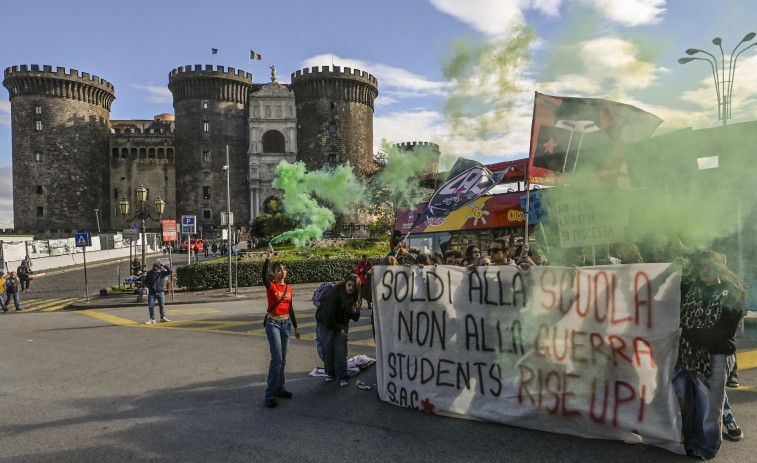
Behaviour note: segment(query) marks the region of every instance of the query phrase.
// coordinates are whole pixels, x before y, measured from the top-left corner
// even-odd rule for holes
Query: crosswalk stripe
[[[44,312],[56,311],[66,307],[69,305],[73,302],[77,302],[85,299],[83,298],[70,298],[72,299],[65,300],[60,303],[57,305],[42,309],[41,311]]]
[[[21,301],[22,308],[23,306],[32,305],[19,311],[17,311],[22,313],[26,312],[30,312],[55,306],[57,307],[51,310],[57,310],[64,307],[68,305],[72,302],[76,300],[81,300],[78,298],[70,298],[66,299],[43,300],[41,304],[35,304],[36,300],[30,301],[26,303],[23,301]]]

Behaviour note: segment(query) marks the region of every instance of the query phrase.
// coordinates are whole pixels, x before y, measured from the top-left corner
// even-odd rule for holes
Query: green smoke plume
[[[285,213],[300,224],[300,228],[286,232],[272,239],[273,242],[289,240],[298,246],[303,246],[312,240],[321,238],[324,231],[330,229],[335,223],[334,211],[342,213],[348,210],[349,205],[361,202],[365,186],[352,174],[352,168],[349,164],[339,166],[333,169],[326,168],[308,173],[303,162],[290,164],[282,160],[277,167],[277,178],[272,182],[273,186],[284,190],[282,205]],[[320,204],[316,199],[320,199],[330,207]]]

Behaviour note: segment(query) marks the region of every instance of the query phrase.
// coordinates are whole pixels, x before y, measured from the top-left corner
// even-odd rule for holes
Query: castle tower
[[[322,66],[319,72],[317,67],[301,70],[291,75],[292,87],[295,93],[298,126],[297,133],[298,160],[304,162],[309,170],[315,170],[327,165],[336,165],[350,162],[356,175],[362,176],[374,170],[373,153],[373,121],[374,101],[378,94],[378,83],[374,76],[362,71],[345,67],[343,73],[339,66]]]
[[[230,164],[231,208],[236,226],[246,226],[250,220],[247,153],[248,147],[248,99],[252,84],[251,74],[217,65],[215,71],[211,65],[182,66],[169,73],[169,88],[172,93],[175,112],[175,122],[174,139],[176,175],[176,208],[177,220],[183,215],[196,215],[198,224],[204,227],[217,226],[221,224],[221,212],[226,212],[227,183],[226,172],[222,169],[226,162],[226,148],[228,144]]]
[[[3,85],[8,89],[11,105],[14,223],[16,233],[33,233],[40,238],[61,236],[75,232],[97,232],[99,216],[109,208],[107,193],[109,188],[109,121],[111,104],[115,98],[113,85],[98,77],[72,69],[68,72],[60,66],[53,71],[52,66],[22,65],[5,68]]]
[[[438,173],[438,165],[441,154],[440,149],[438,144],[430,142],[412,141],[414,142],[409,142],[395,143],[393,146],[399,151],[414,155],[421,157],[425,160],[429,160],[427,174],[434,174]]]

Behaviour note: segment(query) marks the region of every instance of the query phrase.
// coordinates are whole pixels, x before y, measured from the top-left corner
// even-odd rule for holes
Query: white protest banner
[[[560,244],[563,249],[572,247],[625,242],[624,228],[628,223],[628,207],[627,198],[624,193],[605,193],[565,199],[555,200],[552,210],[558,224],[560,233]]]
[[[377,349],[377,385],[382,401],[435,414],[499,422],[529,428],[592,438],[617,439],[629,442],[645,442],[682,454],[679,405],[670,383],[677,354],[680,292],[680,275],[667,264],[637,264],[581,268],[536,267],[526,272],[513,266],[481,267],[472,272],[462,267],[444,266],[433,268],[375,266],[373,294]]]

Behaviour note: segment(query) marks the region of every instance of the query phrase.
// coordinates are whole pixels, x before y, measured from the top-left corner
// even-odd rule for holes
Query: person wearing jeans
[[[165,316],[165,277],[172,273],[171,269],[159,262],[156,262],[150,271],[148,271],[144,278],[143,283],[148,290],[148,307],[150,319],[145,324],[152,324],[156,323],[155,316],[155,301],[158,301],[160,313],[160,322],[171,322]]]
[[[344,281],[338,283],[330,289],[321,305],[316,311],[317,332],[322,344],[324,370],[327,375],[326,382],[338,380],[341,387],[349,385],[349,377],[347,369],[347,343],[349,338],[348,329],[350,320],[357,322],[360,316],[360,290],[361,286],[359,276],[352,274],[346,277]]]
[[[10,272],[10,276],[5,282],[5,289],[7,296],[4,304],[6,307],[2,310],[7,311],[10,300],[13,299],[16,311],[21,310],[20,305],[19,295],[20,287],[20,282],[16,275],[16,272]]]
[[[274,254],[273,248],[269,244],[268,255],[262,267],[262,278],[265,287],[268,304],[268,310],[264,320],[266,336],[269,342],[270,353],[271,357],[264,399],[265,407],[272,408],[278,405],[277,398],[292,398],[293,394],[285,388],[285,372],[286,358],[292,327],[294,327],[295,336],[298,340],[300,336],[292,303],[293,288],[285,282],[287,272],[285,264],[281,262],[275,262],[272,267],[274,281],[270,280],[268,271],[270,259]]]

